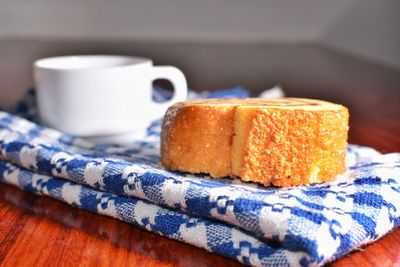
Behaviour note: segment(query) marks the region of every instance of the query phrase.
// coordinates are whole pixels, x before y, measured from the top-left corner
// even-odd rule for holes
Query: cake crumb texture
[[[201,100],[182,102],[171,106],[166,113],[163,124],[161,138],[161,159],[163,166],[170,169],[193,173],[207,173],[216,178],[229,176],[247,181],[257,182],[267,186],[271,185],[283,187],[325,182],[333,179],[336,175],[344,172],[348,129],[348,110],[343,106],[323,101],[306,99],[289,98],[275,100],[257,99],[223,99]]]

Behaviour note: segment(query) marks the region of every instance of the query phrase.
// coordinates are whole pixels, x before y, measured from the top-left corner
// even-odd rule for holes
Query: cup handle
[[[152,74],[152,80],[160,79],[164,79],[168,80],[172,83],[174,91],[171,99],[165,102],[160,103],[154,102],[152,113],[154,114],[154,118],[158,118],[163,116],[169,106],[176,102],[182,101],[187,98],[187,84],[186,79],[182,71],[175,67],[171,66],[154,66]]]

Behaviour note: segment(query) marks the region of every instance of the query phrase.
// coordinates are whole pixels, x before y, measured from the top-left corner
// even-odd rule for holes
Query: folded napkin
[[[0,181],[17,186],[24,190],[52,197],[76,207],[116,218],[173,239],[191,244],[250,265],[259,266],[318,266],[334,260],[365,244],[372,242],[400,225],[400,153],[382,155],[372,148],[349,145],[346,161],[348,171],[333,182],[315,185],[286,188],[264,187],[227,178],[215,180],[206,175],[194,175],[166,170],[159,165],[159,140],[161,120],[154,121],[136,142],[126,145],[96,145],[42,126],[21,117],[24,116],[34,120],[33,102],[29,101],[19,105],[16,115],[0,111]],[[236,88],[231,90],[191,96],[203,97],[246,96],[246,91]],[[165,95],[161,90],[158,97],[162,99]]]

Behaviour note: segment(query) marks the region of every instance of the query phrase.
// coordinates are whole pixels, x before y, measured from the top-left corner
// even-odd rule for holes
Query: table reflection
[[[203,250],[171,240],[167,239],[120,221],[91,213],[71,207],[65,204],[43,196],[37,196],[27,192],[22,191],[10,185],[0,184],[0,209],[8,208],[14,212],[28,215],[28,220],[42,220],[42,223],[53,224],[62,231],[68,231],[70,236],[77,234],[81,236],[74,237],[75,242],[71,242],[70,237],[63,240],[57,240],[56,246],[64,247],[67,250],[75,250],[83,252],[90,257],[94,257],[98,258],[102,253],[109,253],[110,251],[95,250],[87,251],[89,249],[85,242],[79,243],[80,239],[84,239],[88,237],[112,244],[112,250],[122,249],[127,251],[130,256],[139,257],[151,258],[152,262],[158,261],[164,265],[197,266],[240,266],[240,264],[226,259],[217,255],[211,254]],[[24,234],[37,235],[34,227],[30,228],[24,227],[23,230]],[[13,225],[8,225],[6,220],[2,224],[12,230]],[[112,257],[107,258],[112,262]],[[47,237],[39,237],[43,239]]]

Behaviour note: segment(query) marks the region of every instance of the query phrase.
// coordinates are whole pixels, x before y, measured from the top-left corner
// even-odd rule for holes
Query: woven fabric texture
[[[0,181],[37,194],[46,195],[80,208],[119,219],[164,236],[200,247],[253,266],[318,266],[334,260],[365,244],[372,242],[400,225],[400,153],[382,154],[371,148],[349,145],[346,161],[347,171],[333,182],[315,185],[285,188],[264,187],[227,178],[215,180],[205,175],[194,175],[166,170],[159,165],[159,140],[161,119],[151,123],[138,140],[127,145],[97,145],[42,126],[30,120],[35,120],[34,103],[31,93],[29,100],[20,104],[14,114],[0,111]],[[235,89],[209,94],[205,93],[198,95],[192,93],[191,97],[218,97],[233,96],[244,97],[248,94],[242,88]],[[156,98],[163,99],[167,95],[160,89]]]

